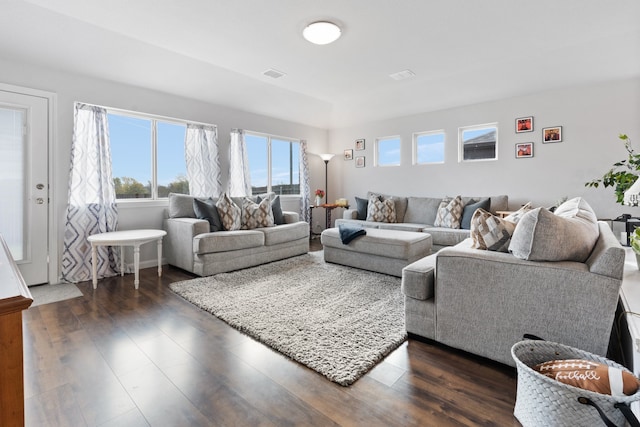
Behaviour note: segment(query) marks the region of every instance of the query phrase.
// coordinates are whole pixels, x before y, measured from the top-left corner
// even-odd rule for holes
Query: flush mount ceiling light
[[[319,21],[309,24],[303,31],[303,37],[310,42],[319,45],[325,45],[336,41],[341,35],[341,29],[336,24],[325,21]]]

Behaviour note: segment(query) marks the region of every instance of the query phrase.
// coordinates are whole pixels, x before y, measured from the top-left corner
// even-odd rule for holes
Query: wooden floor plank
[[[516,378],[514,369],[433,343],[410,339],[389,355],[380,364],[350,387],[342,387],[250,338],[174,294],[168,287],[169,283],[195,277],[168,265],[159,279],[155,268],[140,270],[140,289],[134,290],[132,275],[102,279],[94,291],[89,281],[79,284],[83,297],[31,308],[23,313],[25,360],[25,418],[28,426],[136,426],[223,425],[246,426],[328,425],[353,426],[421,426],[519,425],[512,414],[515,401]]]

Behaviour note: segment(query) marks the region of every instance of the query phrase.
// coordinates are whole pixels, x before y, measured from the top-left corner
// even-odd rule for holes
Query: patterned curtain
[[[300,140],[300,182],[301,200],[300,202],[301,216],[302,221],[310,222],[310,197],[309,174],[307,150],[307,144],[306,140]]]
[[[232,197],[252,196],[252,189],[250,181],[249,165],[246,146],[244,139],[244,132],[240,129],[232,129],[231,134],[229,153],[229,195]]]
[[[71,151],[71,164],[62,261],[62,279],[73,283],[92,279],[91,259],[91,245],[86,241],[89,235],[117,230],[118,218],[114,182],[112,178],[112,168],[107,119],[107,111],[100,107],[76,103],[74,115],[74,127]],[[97,277],[101,278],[116,275],[119,263],[118,252],[113,247],[99,246],[97,252]]]
[[[221,174],[219,158],[217,135],[217,127],[197,124],[188,123],[185,138],[185,156],[190,195],[205,197],[218,197],[221,192]]]

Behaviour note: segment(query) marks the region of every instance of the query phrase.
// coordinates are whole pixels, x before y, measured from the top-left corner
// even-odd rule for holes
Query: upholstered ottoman
[[[397,276],[402,278],[402,269],[409,264],[430,254],[431,253],[432,239],[430,234],[419,232],[402,231],[382,229],[366,228],[366,234],[356,238],[348,244],[343,245],[338,228],[331,228],[322,232],[321,239],[324,249],[324,261]]]

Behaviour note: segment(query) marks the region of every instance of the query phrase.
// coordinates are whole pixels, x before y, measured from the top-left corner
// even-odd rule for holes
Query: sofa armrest
[[[193,244],[193,238],[197,235],[210,232],[210,228],[209,221],[192,218],[166,218],[164,221],[164,230],[168,233],[163,242],[163,248],[165,257],[168,263],[177,267],[193,272],[193,263],[194,259]]]
[[[287,224],[294,223],[299,221],[299,215],[297,212],[289,211],[283,211],[283,213],[284,223]]]
[[[357,219],[357,210],[355,209],[345,209],[343,212],[343,219]]]

